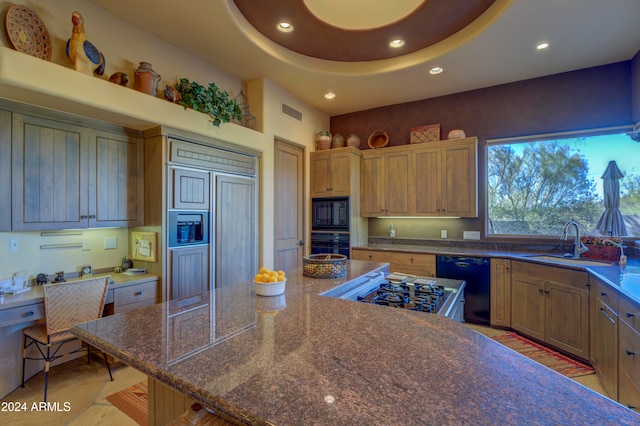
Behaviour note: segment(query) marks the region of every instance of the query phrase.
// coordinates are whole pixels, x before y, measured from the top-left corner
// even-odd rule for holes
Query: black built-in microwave
[[[312,230],[324,230],[349,231],[349,197],[333,197],[331,198],[316,198],[312,199]]]
[[[169,222],[168,235],[169,239],[168,244],[170,248],[200,244],[206,244],[209,242],[208,211],[169,211]]]

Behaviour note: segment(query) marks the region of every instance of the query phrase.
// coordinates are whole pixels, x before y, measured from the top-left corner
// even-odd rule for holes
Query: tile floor
[[[62,411],[64,402],[69,402],[70,411],[40,412],[31,410],[32,403],[42,400],[44,381],[44,374],[36,375],[27,382],[25,388],[19,388],[6,397],[3,401],[26,403],[27,410],[23,412],[0,412],[0,424],[15,426],[41,426],[62,425],[83,426],[87,425],[106,426],[136,426],[135,422],[110,404],[105,398],[110,395],[131,385],[146,380],[146,376],[130,367],[121,367],[113,371],[114,381],[110,383],[107,371],[103,364],[95,361],[87,365],[85,356],[50,369],[48,398],[49,402],[58,402]],[[575,378],[574,380],[589,388],[606,396],[606,392],[596,374],[592,374]],[[507,332],[503,330],[469,324],[472,328],[488,337]]]
[[[31,409],[34,402],[42,401],[44,386],[44,373],[38,374],[27,381],[24,389],[20,387],[6,397],[3,402],[26,403],[26,411],[12,412],[0,412],[0,424],[15,426],[41,426],[63,425],[84,426],[88,425],[105,426],[137,426],[134,421],[108,402],[105,398],[110,395],[136,383],[147,380],[145,375],[130,367],[121,367],[113,370],[114,382],[109,381],[108,373],[104,365],[94,360],[88,366],[86,357],[81,357],[50,369],[47,401],[59,403],[59,411],[36,411]],[[64,403],[68,403],[70,410],[64,412]]]

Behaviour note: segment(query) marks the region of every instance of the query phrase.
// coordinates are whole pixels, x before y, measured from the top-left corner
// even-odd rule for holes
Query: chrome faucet
[[[564,226],[563,232],[560,238],[566,241],[568,238],[568,229],[572,224],[576,230],[576,239],[574,243],[574,248],[573,259],[580,259],[581,254],[589,250],[581,241],[580,234],[580,229],[578,224],[574,221],[568,221]]]

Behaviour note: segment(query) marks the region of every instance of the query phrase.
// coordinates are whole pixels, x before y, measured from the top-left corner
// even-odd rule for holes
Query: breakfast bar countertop
[[[256,296],[253,283],[247,282],[189,298],[172,301],[78,325],[71,330],[88,343],[111,354],[156,380],[192,398],[206,407],[223,412],[250,424],[324,424],[328,425],[457,424],[640,424],[640,415],[450,319],[434,315],[332,298],[320,293],[385,267],[384,263],[348,261],[348,275],[337,279],[314,279],[302,276],[302,268],[287,272],[286,292],[283,296],[267,297]]]

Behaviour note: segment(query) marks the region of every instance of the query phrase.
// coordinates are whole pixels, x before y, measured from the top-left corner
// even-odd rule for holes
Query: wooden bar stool
[[[44,371],[45,376],[44,399],[45,403],[47,399],[48,377],[51,362],[65,355],[76,353],[85,349],[87,350],[88,364],[90,352],[89,345],[83,342],[81,347],[67,352],[63,349],[64,345],[79,339],[68,330],[74,325],[100,318],[103,312],[110,276],[104,277],[76,281],[43,285],[45,314],[45,323],[31,326],[23,330],[22,371],[22,388],[25,384],[25,364],[27,359],[45,361]],[[27,351],[30,346],[35,346],[41,357],[31,357],[27,355]],[[104,357],[111,381],[113,381],[109,363],[103,351]]]

